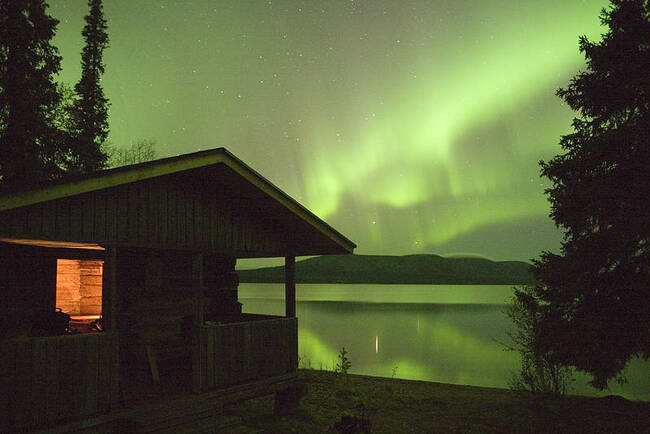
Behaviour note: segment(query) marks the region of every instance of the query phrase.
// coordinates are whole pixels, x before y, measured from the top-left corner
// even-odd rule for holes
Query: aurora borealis
[[[106,0],[103,6],[111,43],[105,53],[104,91],[110,102],[110,141],[123,145],[142,138],[156,139],[161,157],[223,146],[355,242],[360,254],[471,253],[498,259],[531,259],[544,249],[558,249],[561,235],[548,216],[549,208],[537,162],[559,152],[559,136],[568,132],[573,114],[555,94],[585,63],[577,48],[579,34],[595,39],[600,31],[598,16],[606,1],[414,1],[226,1]],[[78,79],[85,0],[51,0],[50,13],[60,21],[55,42],[63,57],[62,81],[73,85]]]

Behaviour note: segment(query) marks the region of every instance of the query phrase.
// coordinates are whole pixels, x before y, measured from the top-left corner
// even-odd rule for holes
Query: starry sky
[[[603,32],[597,16],[607,2],[600,0],[428,0],[228,1],[106,0],[103,6],[111,44],[104,54],[106,69],[102,84],[110,103],[110,142],[123,146],[139,139],[156,139],[160,156],[170,156],[223,146],[356,243],[360,254],[474,254],[500,260],[530,260],[544,250],[558,250],[562,234],[548,217],[549,206],[543,191],[548,183],[539,177],[538,161],[559,153],[559,136],[569,132],[573,113],[554,93],[585,65],[577,46],[579,34],[595,39]],[[50,14],[61,21],[54,42],[64,59],[59,80],[72,85],[80,78],[81,31],[88,4],[85,0],[50,0]]]

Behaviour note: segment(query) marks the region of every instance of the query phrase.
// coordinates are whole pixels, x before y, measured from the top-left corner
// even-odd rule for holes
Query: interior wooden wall
[[[227,321],[241,314],[241,304],[238,303],[238,290],[239,280],[235,270],[236,258],[219,255],[215,255],[205,254],[203,258],[203,269],[202,276],[203,280],[204,302],[204,319],[218,322]]]
[[[80,315],[80,265],[78,260],[66,260],[58,259],[57,264],[56,297],[56,307],[61,308],[63,312],[73,315]]]
[[[147,357],[147,347],[156,353],[160,370],[164,375],[166,365],[190,368],[191,341],[189,331],[194,312],[194,301],[192,296],[191,253],[144,249],[130,249],[120,248],[117,254],[117,274],[118,300],[116,324],[119,333],[123,365],[127,377],[149,375],[149,361]]]
[[[192,326],[196,319],[196,301],[194,294],[196,282],[195,269],[196,252],[146,249],[135,249],[117,248],[117,272],[118,302],[116,324],[119,333],[124,374],[128,377],[151,375],[147,347],[154,353],[161,378],[168,373],[174,375],[186,371],[189,380],[192,351]],[[204,255],[202,271],[205,289],[212,288],[212,298],[222,293],[213,289],[227,290],[233,293],[236,301],[236,283],[232,281],[235,259],[215,255]],[[229,287],[223,279],[228,276]],[[210,297],[205,297],[205,303],[210,302]]]
[[[82,260],[60,259],[57,262],[56,307],[60,308],[65,312],[71,315],[101,315],[102,293],[102,267],[103,261],[93,260]]]

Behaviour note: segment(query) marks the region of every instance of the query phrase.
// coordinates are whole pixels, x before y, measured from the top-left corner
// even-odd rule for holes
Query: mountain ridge
[[[310,258],[296,262],[296,283],[362,283],[395,284],[529,284],[534,281],[530,271],[531,265],[522,261],[495,261],[478,257],[458,257],[448,258],[433,254],[414,254],[402,256],[380,255],[327,255]],[[237,270],[241,282],[260,283],[284,283],[284,266],[276,266],[245,270]]]

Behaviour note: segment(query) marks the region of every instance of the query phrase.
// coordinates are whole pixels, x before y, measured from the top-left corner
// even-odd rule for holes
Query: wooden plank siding
[[[41,229],[44,236],[51,238],[56,235],[56,216],[57,212],[56,201],[48,201],[43,204],[43,214],[42,227]]]
[[[0,237],[146,247],[197,250],[210,250],[244,256],[284,256],[291,239],[287,230],[281,231],[273,221],[275,217],[264,214],[253,203],[239,204],[239,200],[227,199],[221,196],[219,186],[203,189],[190,187],[169,179],[153,179],[87,193],[0,212]]]
[[[297,369],[298,354],[297,349],[297,318],[287,318],[255,315],[256,320],[222,324],[205,324],[198,328],[198,346],[194,353],[194,391],[200,391],[229,386],[246,382],[293,372]]]
[[[116,335],[111,333],[97,333],[33,338],[0,341],[2,357],[0,359],[0,383],[3,387],[4,399],[0,408],[0,431],[13,432],[23,429],[44,427],[57,422],[74,419],[89,415],[106,413],[117,404],[118,399],[116,383],[119,377],[116,371],[117,343]]]
[[[31,332],[32,322],[38,312],[45,310],[53,311],[55,307],[57,270],[57,264],[56,257],[42,255],[41,250],[24,246],[18,246],[0,245],[0,339],[27,335]]]

